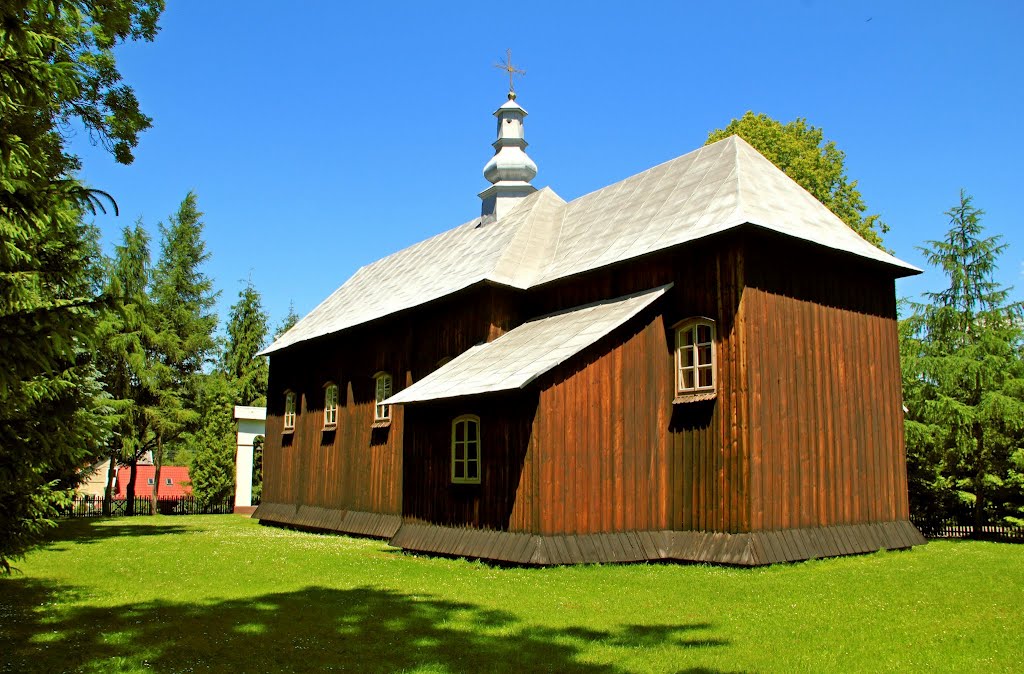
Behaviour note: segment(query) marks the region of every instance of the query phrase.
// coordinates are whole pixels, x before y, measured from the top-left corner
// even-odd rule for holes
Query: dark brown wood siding
[[[403,504],[403,516],[407,521],[452,526],[467,526],[485,529],[527,531],[513,512],[528,502],[527,485],[521,485],[524,463],[530,448],[532,426],[538,398],[533,392],[515,392],[434,404],[406,405]],[[453,419],[463,415],[477,415],[480,421],[481,484],[451,484],[451,440]]]
[[[655,316],[639,316],[617,333],[619,338],[599,344],[555,371],[549,387],[542,390],[535,439],[541,459],[537,479],[541,501],[534,530],[548,534],[673,529],[686,530],[749,531],[750,522],[749,469],[742,432],[747,416],[747,396],[744,372],[742,316],[738,313],[743,289],[743,248],[737,239],[717,241],[655,256],[633,264],[617,266],[546,289],[536,301],[547,310],[577,305],[600,298],[618,296],[672,282],[675,286],[654,306]],[[717,325],[718,393],[714,401],[674,404],[673,324],[692,316],[712,317]]]
[[[893,282],[890,271],[827,249],[748,229],[523,292],[486,286],[272,356],[263,501],[403,515],[411,524],[485,529],[552,536],[639,531],[710,531],[740,533],[905,520],[908,516]],[[675,286],[651,308],[519,393],[395,409],[391,428],[372,430],[374,372],[391,371],[397,391],[433,371],[441,358],[455,356],[478,342],[492,340],[530,317],[671,283]],[[711,317],[717,324],[718,389],[714,400],[673,404],[673,324],[693,316]],[[479,414],[484,435],[485,475],[480,487],[450,485],[450,423],[458,414]],[[338,430],[322,432],[323,386],[330,380],[342,386]],[[285,389],[299,393],[300,415],[294,435],[280,433]],[[487,558],[486,551],[458,552]]]
[[[751,457],[752,529],[769,530],[904,520],[909,516],[907,494],[894,283],[888,275],[839,255],[820,251],[794,249],[789,241],[767,238],[748,255],[743,307],[749,353],[750,425],[745,429]]]
[[[264,453],[264,502],[394,514],[402,512],[402,492],[404,411],[400,405],[393,408],[390,427],[374,428],[374,374],[381,371],[391,373],[395,392],[434,371],[442,358],[452,358],[477,343],[497,338],[518,321],[518,303],[510,290],[479,285],[454,297],[349,330],[340,335],[325,337],[271,355],[266,442]],[[337,428],[331,432],[323,429],[324,388],[328,382],[338,383],[340,396]],[[297,394],[298,406],[295,433],[283,434],[284,393],[290,389]]]

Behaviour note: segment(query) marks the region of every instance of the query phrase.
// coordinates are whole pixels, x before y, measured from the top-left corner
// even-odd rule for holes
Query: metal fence
[[[61,516],[69,518],[140,515],[149,515],[151,511],[151,496],[136,496],[133,503],[134,507],[129,513],[129,499],[111,499],[109,514],[104,509],[104,499],[100,496],[75,495],[70,506],[64,509]],[[157,513],[165,515],[194,514],[231,514],[234,510],[233,499],[229,499],[204,506],[193,496],[177,496],[157,499]]]
[[[974,524],[963,524],[952,520],[936,524],[911,519],[913,523],[918,527],[927,538],[938,539],[975,539],[995,541],[1024,543],[1024,527],[999,525],[984,525],[980,527],[980,531],[976,532]]]

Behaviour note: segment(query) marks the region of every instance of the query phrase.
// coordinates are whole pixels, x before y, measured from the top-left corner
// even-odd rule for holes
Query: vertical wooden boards
[[[748,247],[747,284],[742,302],[749,351],[751,479],[754,483],[753,530],[779,530],[901,520],[907,516],[897,331],[892,279],[880,270],[847,257],[767,236]],[[800,253],[800,273],[779,261]],[[791,544],[799,546],[804,539],[792,539]]]
[[[404,406],[406,415],[402,488],[402,514],[405,521],[433,524],[450,527],[466,527],[507,531],[521,529],[527,514],[517,505],[518,499],[531,500],[529,471],[526,458],[529,451],[537,406],[537,395],[526,392],[475,397],[460,401]],[[480,484],[452,484],[450,471],[452,420],[464,414],[477,415],[480,421]]]
[[[737,315],[744,289],[741,244],[719,241],[718,247],[704,246],[649,257],[641,264],[612,268],[535,293],[531,306],[534,314],[574,306],[601,298],[596,292],[616,296],[671,282],[675,285],[650,313],[640,316],[538,382],[540,397],[536,440],[540,456],[540,534],[580,534],[669,529],[746,530],[750,525],[750,500],[746,426],[747,407],[743,326]],[[719,390],[716,400],[674,405],[674,341],[672,324],[693,316],[711,317],[718,327]]]
[[[671,400],[657,398],[666,389],[662,382],[647,378],[668,376],[658,367],[646,366],[653,352],[661,365],[666,351],[664,326],[659,316],[645,315],[592,346],[575,361],[565,364],[540,380],[537,447],[544,458],[541,463],[539,499],[535,505],[540,522],[539,534],[586,534],[667,528],[663,510],[653,503],[654,495],[667,493],[667,485],[658,484],[665,472],[657,468],[667,463],[667,428],[658,426],[659,419],[667,420],[667,412],[658,413],[658,405],[668,408]],[[593,411],[593,415],[571,413],[578,406]]]
[[[478,285],[455,297],[327,337],[300,344],[271,356],[266,440],[264,454],[264,496],[273,502],[334,509],[396,514],[402,513],[404,412],[401,406],[392,407],[390,424],[374,426],[374,374],[380,371],[391,373],[396,391],[438,368],[439,360],[457,355],[478,342],[495,338],[518,322],[518,300],[510,290]],[[323,390],[328,381],[337,383],[341,390],[337,428],[326,432],[323,427]],[[294,431],[286,434],[283,428],[284,394],[288,389],[297,393],[300,403]]]
[[[893,282],[887,269],[834,251],[752,230],[719,236],[526,291],[484,286],[273,355],[263,491],[268,502],[297,508],[304,522],[336,522],[336,512],[389,514],[423,527],[440,526],[447,532],[421,531],[436,550],[549,563],[564,559],[623,561],[652,554],[633,532],[703,531],[686,544],[688,557],[736,563],[759,556],[785,560],[874,545],[881,533],[843,526],[901,521],[908,515]],[[503,334],[527,318],[669,283],[675,284],[656,304],[518,393],[394,407],[390,425],[374,428],[373,373],[391,372],[397,390],[431,373],[441,360]],[[713,400],[674,402],[674,324],[699,315],[716,323],[717,392]],[[463,413],[481,416],[484,475],[480,485],[451,484],[450,421]],[[323,430],[323,385],[332,380],[345,390],[335,430]],[[282,431],[283,395],[287,389],[300,394],[300,413],[293,433]],[[804,531],[743,540],[725,534]],[[351,526],[378,529],[355,516]],[[513,532],[524,537],[494,538],[493,532]],[[487,530],[487,535],[468,535],[465,530]]]

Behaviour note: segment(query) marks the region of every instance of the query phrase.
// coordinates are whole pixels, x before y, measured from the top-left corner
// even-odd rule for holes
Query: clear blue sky
[[[530,154],[540,167],[534,185],[551,187],[567,201],[699,147],[709,131],[752,109],[786,122],[803,116],[846,152],[848,175],[857,180],[869,208],[892,226],[885,243],[906,261],[924,266],[916,246],[942,235],[961,186],[974,195],[989,233],[1003,234],[1008,245],[998,279],[1024,297],[1024,207],[1021,200],[1024,39],[1024,2],[868,2],[470,3],[211,2],[171,0],[155,43],[131,44],[118,50],[119,66],[155,125],[141,139],[134,164],[123,168],[80,135],[72,143],[84,160],[83,179],[115,195],[123,215],[97,217],[108,251],[124,227],[141,216],[157,242],[156,230],[190,189],[198,193],[211,260],[205,269],[222,291],[218,309],[222,320],[250,275],[276,326],[292,301],[303,316],[364,264],[477,216],[495,129],[492,111],[504,101],[508,81],[492,66],[508,47],[527,74],[517,85],[520,103],[531,113],[525,122]],[[930,268],[925,275],[898,282],[901,297],[941,287],[944,279]]]

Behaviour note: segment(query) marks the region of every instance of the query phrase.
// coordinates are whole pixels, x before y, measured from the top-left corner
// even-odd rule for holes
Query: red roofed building
[[[161,472],[158,499],[179,497],[191,495],[190,479],[187,466],[163,466]],[[155,467],[151,465],[138,465],[136,473],[135,494],[139,496],[148,496],[152,495],[152,489],[155,472]],[[114,494],[114,499],[123,499],[127,497],[127,489],[130,478],[130,466],[118,466]]]

